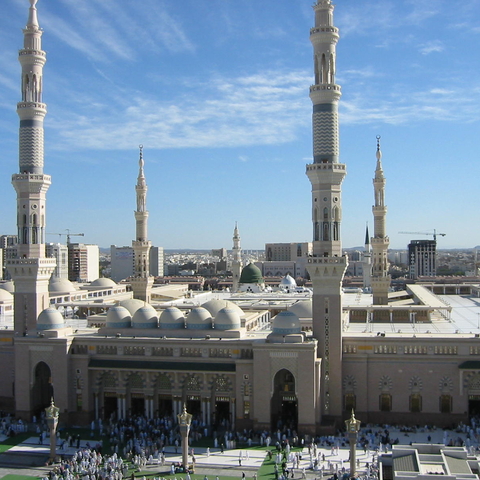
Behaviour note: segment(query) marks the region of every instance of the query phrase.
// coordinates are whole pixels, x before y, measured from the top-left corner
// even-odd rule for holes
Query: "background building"
[[[83,282],[91,282],[95,280],[99,277],[99,247],[96,245],[88,245],[80,243],[70,243],[68,246],[68,278],[70,281]]]
[[[409,264],[409,278],[414,279],[424,276],[436,276],[436,240],[412,240],[408,246]]]
[[[265,257],[267,261],[295,261],[301,257],[305,257],[312,254],[312,242],[304,242],[300,243],[267,243],[265,246]]]
[[[56,259],[56,266],[54,271],[51,277],[58,278],[63,278],[68,279],[68,249],[67,245],[58,244],[52,243],[47,243],[46,246],[46,253],[47,257],[52,257]]]

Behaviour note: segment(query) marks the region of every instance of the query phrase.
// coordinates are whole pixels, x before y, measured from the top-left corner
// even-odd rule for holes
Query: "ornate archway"
[[[41,361],[36,366],[34,372],[34,380],[31,392],[31,408],[33,415],[40,416],[44,409],[49,406],[54,395],[50,367],[45,362]]]
[[[294,375],[288,369],[282,369],[277,372],[273,380],[273,393],[271,399],[271,427],[272,431],[281,430],[285,427],[292,430],[297,430],[298,420],[298,404],[297,400]]]

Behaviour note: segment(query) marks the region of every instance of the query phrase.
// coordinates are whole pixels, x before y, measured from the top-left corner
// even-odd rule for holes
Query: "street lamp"
[[[192,419],[192,414],[187,413],[186,408],[186,404],[184,404],[183,412],[177,415],[181,437],[182,455],[182,462],[186,472],[188,468],[188,436]]]
[[[56,456],[56,430],[58,423],[59,411],[60,409],[54,405],[53,396],[51,400],[51,404],[49,407],[45,408],[47,424],[50,430],[50,459],[54,460]]]
[[[350,448],[350,478],[354,478],[356,471],[356,446],[358,438],[358,433],[360,429],[361,422],[355,418],[353,407],[350,419],[346,420],[345,423],[349,438]]]

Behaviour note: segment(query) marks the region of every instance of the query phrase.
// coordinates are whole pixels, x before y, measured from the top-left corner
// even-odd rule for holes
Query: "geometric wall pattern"
[[[24,168],[33,167],[43,167],[44,157],[44,132],[43,128],[33,127],[20,127],[19,150],[19,158],[20,172],[22,173]]]
[[[337,112],[315,112],[313,115],[313,139],[314,143],[313,148],[314,152],[314,156],[321,155],[332,155],[339,156],[339,139],[338,116]]]

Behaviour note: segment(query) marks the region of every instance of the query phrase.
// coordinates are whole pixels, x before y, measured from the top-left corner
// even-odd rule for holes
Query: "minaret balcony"
[[[307,260],[308,265],[309,264],[324,265],[346,265],[348,264],[348,260],[347,256],[337,257],[325,257],[321,256],[323,257],[308,257]]]
[[[51,177],[50,175],[38,174],[25,173],[21,174],[13,174],[12,177],[12,181],[33,181],[40,182],[51,183]]]
[[[329,90],[341,92],[341,88],[340,85],[334,84],[317,84],[315,85],[311,85],[310,88],[310,92]]]
[[[336,27],[332,26],[323,26],[321,27],[314,27],[310,29],[310,35],[318,33],[334,33],[338,35],[339,31],[340,30]]]
[[[308,164],[306,165],[307,175],[309,171],[310,172],[322,170],[328,170],[332,171],[345,172],[346,170],[346,166],[345,164],[337,163],[315,163],[313,164]]]
[[[23,49],[18,51],[20,56],[29,55],[33,55],[37,56],[46,57],[46,52],[42,50],[30,49]]]

